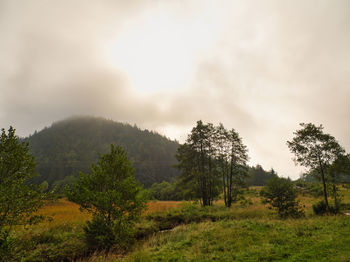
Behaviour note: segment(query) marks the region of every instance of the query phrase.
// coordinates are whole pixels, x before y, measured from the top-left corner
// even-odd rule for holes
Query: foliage
[[[229,207],[231,206],[233,201],[236,201],[238,196],[240,193],[240,189],[245,186],[245,179],[247,178],[248,172],[247,174],[248,168],[246,164],[248,160],[247,147],[243,143],[238,133],[233,129],[227,131],[221,123],[218,127],[215,127],[214,141],[214,153],[216,161],[216,165],[221,175],[222,179],[222,185],[225,205]]]
[[[340,211],[340,205],[338,206],[335,205],[335,206],[330,205],[328,208],[330,209],[328,211],[327,208],[326,203],[322,200],[312,205],[313,211],[316,215],[323,215],[329,212],[329,213],[334,214],[338,214]]]
[[[275,171],[272,169],[269,171],[265,171],[261,165],[257,165],[248,168],[248,172],[247,185],[250,186],[265,186],[268,180],[276,176],[277,175]]]
[[[247,167],[246,163],[248,159],[247,149],[239,135],[234,129],[227,131],[222,124],[216,127],[212,123],[205,124],[201,121],[198,121],[196,126],[192,130],[187,139],[185,144],[179,146],[176,157],[179,163],[178,168],[182,171],[179,180],[179,184],[192,189],[193,197],[201,200],[202,206],[210,206],[220,193],[220,189],[223,190],[225,205],[230,206],[239,193],[241,188],[245,185],[245,179],[247,175]]]
[[[150,197],[150,199],[163,200],[171,200],[175,201],[182,200],[186,199],[186,195],[187,195],[184,189],[175,182],[170,182],[164,181],[160,183],[154,183],[148,190]]]
[[[41,191],[39,186],[34,186],[29,183],[31,179],[35,176],[34,168],[35,164],[33,156],[29,152],[28,143],[21,143],[15,133],[15,129],[10,127],[7,134],[2,128],[0,140],[0,260],[10,250],[12,241],[10,235],[11,231],[15,225],[24,225],[36,223],[42,218],[34,214],[43,203],[44,194]]]
[[[35,157],[38,164],[37,169],[39,176],[33,180],[39,184],[46,180],[49,184],[50,188],[54,187],[54,182],[60,190],[64,184],[68,184],[72,182],[71,178],[66,179],[66,177],[72,176],[76,177],[79,172],[88,172],[91,164],[97,161],[99,152],[103,154],[109,152],[109,145],[113,144],[121,146],[127,151],[135,169],[135,178],[141,183],[147,187],[156,182],[169,181],[178,175],[178,170],[172,167],[176,162],[175,155],[178,143],[156,133],[148,130],[142,130],[135,126],[95,117],[75,117],[54,123],[49,127],[35,133],[24,140],[30,144],[30,151]]]
[[[192,129],[191,134],[189,134],[185,144],[179,146],[176,156],[179,163],[178,167],[181,171],[180,180],[182,184],[186,184],[191,186],[194,193],[194,197],[200,199],[203,206],[208,206],[212,205],[214,198],[219,195],[219,175],[214,165],[215,160],[214,157],[214,142],[213,144],[214,127],[211,123],[205,125],[202,121],[198,121],[196,126]]]
[[[290,179],[275,177],[268,181],[268,182],[263,191],[261,191],[261,195],[265,198],[265,202],[270,204],[273,207],[277,209],[278,213],[281,218],[291,217],[296,218],[303,216],[304,214],[299,205],[299,203],[296,199],[297,195],[292,182]]]
[[[329,208],[327,192],[327,179],[326,175],[327,169],[336,159],[342,156],[345,152],[334,137],[323,132],[323,125],[317,126],[311,123],[305,124],[303,123],[299,125],[303,128],[294,132],[295,136],[292,141],[287,141],[287,144],[291,152],[295,154],[295,162],[311,170],[317,170],[322,182],[324,199],[328,212]]]
[[[93,215],[93,220],[86,225],[85,230],[87,241],[94,247],[100,249],[109,249],[113,244],[117,244],[119,248],[126,249],[132,238],[132,227],[134,223],[139,217],[142,210],[145,206],[145,197],[140,187],[136,182],[134,178],[134,171],[125,151],[120,147],[115,147],[111,145],[110,154],[101,155],[97,165],[92,165],[90,174],[81,173],[76,182],[67,188],[67,196],[69,200],[78,204]]]

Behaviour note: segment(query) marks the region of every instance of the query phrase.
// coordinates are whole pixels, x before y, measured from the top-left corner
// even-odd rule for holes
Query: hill
[[[75,117],[54,123],[50,126],[24,139],[29,144],[31,153],[33,154],[37,163],[37,170],[39,174],[34,183],[40,183],[47,181],[51,187],[53,184],[60,185],[67,183],[81,171],[88,172],[91,164],[97,161],[99,153],[103,154],[109,150],[110,144],[122,146],[128,153],[129,159],[132,161],[135,168],[135,178],[147,187],[156,182],[167,181],[177,175],[177,170],[172,167],[176,162],[175,155],[178,145],[177,141],[173,141],[152,131],[142,130],[138,127],[123,123],[116,122],[102,118],[90,117]]]

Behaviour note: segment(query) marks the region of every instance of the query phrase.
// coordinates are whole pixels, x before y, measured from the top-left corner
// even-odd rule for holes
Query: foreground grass
[[[295,220],[272,220],[262,219],[226,220],[215,222],[205,222],[181,226],[168,233],[161,233],[154,236],[137,249],[142,251],[136,251],[120,261],[237,261],[349,261],[350,255],[350,219],[343,217],[326,217]]]

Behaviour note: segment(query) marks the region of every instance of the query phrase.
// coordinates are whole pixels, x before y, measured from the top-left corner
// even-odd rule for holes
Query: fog
[[[26,136],[54,122],[73,115],[91,115],[100,116],[154,130],[171,138],[184,142],[188,133],[199,119],[217,124],[221,122],[228,128],[235,128],[248,146],[252,164],[260,163],[266,169],[273,167],[281,176],[299,177],[301,169],[295,166],[286,144],[302,121],[325,125],[325,131],[333,134],[346,149],[350,151],[350,102],[350,1],[219,1],[113,1],[109,0],[91,1],[84,0],[68,1],[33,0],[29,1],[1,0],[0,5],[0,127],[7,128],[12,124],[20,136]]]

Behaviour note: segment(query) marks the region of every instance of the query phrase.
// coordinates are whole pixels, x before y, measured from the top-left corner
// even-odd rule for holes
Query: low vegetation
[[[93,254],[86,244],[83,229],[85,223],[92,218],[88,212],[80,212],[78,205],[63,199],[48,203],[39,213],[53,218],[36,225],[16,228],[13,237],[17,239],[13,260],[34,261],[59,261],[65,259],[71,260],[76,259],[84,261],[211,261],[215,259],[221,261],[347,261],[349,254],[347,247],[350,243],[350,217],[341,214],[336,216],[316,216],[312,210],[312,205],[318,202],[322,197],[316,198],[308,194],[297,198],[305,209],[306,217],[298,219],[280,219],[277,211],[268,208],[259,195],[262,187],[255,187],[244,191],[242,199],[236,202],[229,208],[224,206],[223,200],[215,201],[214,205],[209,207],[202,207],[194,202],[182,201],[155,201],[148,203],[147,209],[143,211],[140,221],[135,224],[135,231],[136,244],[128,253],[112,250],[107,254],[103,251],[97,251]],[[342,187],[343,203],[350,203],[350,189]]]

